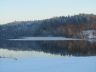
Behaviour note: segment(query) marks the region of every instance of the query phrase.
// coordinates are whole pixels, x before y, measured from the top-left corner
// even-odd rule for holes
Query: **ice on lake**
[[[55,37],[23,37],[19,39],[9,39],[9,41],[4,41],[0,42],[0,72],[96,72],[96,56],[91,56],[94,53],[92,52],[96,53],[95,50],[95,48],[96,44],[94,43],[87,42],[80,39],[75,39],[60,37],[61,38]],[[76,53],[77,56],[71,56],[66,55],[69,51],[70,48],[78,48],[82,49],[87,50],[83,55],[81,51],[80,54],[81,56],[78,56],[77,52]],[[92,49],[93,46],[93,50],[92,51],[88,51]],[[63,48],[59,48],[61,47],[62,44],[63,46]],[[53,40],[54,41],[49,41],[49,40]],[[66,48],[67,49],[69,50],[67,52]],[[63,52],[64,54],[62,57]],[[84,54],[86,56],[83,56]],[[58,48],[55,47],[57,46]],[[43,45],[43,49],[42,47]],[[88,54],[89,56],[87,56]],[[26,41],[27,40],[29,41]],[[31,40],[33,41],[30,41]],[[43,40],[45,41],[42,41]],[[69,41],[66,41],[67,40]],[[70,41],[71,40],[73,41]],[[79,40],[81,41],[78,41]],[[77,50],[78,52],[78,49]]]
[[[4,57],[2,58],[0,58],[0,72],[96,72],[96,56],[82,57],[64,56],[55,56],[53,55],[40,52],[36,53],[38,52],[30,51],[16,51],[4,49],[0,49],[0,56]]]
[[[30,58],[23,58],[16,60],[11,59],[3,58],[0,59],[0,72],[96,72],[96,57],[32,57]]]
[[[8,39],[11,40],[36,40],[34,41],[39,40],[37,41],[44,40],[83,40],[81,39],[77,39],[75,38],[76,39],[72,38],[58,37],[21,37],[23,38],[15,39]]]

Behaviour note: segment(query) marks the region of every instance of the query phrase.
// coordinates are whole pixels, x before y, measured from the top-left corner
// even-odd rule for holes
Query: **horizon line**
[[[65,16],[65,17],[69,16],[82,15],[82,14],[89,15],[96,15],[96,14],[92,13],[78,13],[76,14],[69,14],[65,15],[55,16],[46,17],[45,19],[45,17],[41,18],[43,17],[39,18],[34,18],[28,19],[16,20],[9,21],[3,22],[0,23],[0,25],[2,25],[14,22],[21,22],[25,21],[23,22],[29,21],[33,21],[44,20],[53,18],[57,17],[61,17]]]

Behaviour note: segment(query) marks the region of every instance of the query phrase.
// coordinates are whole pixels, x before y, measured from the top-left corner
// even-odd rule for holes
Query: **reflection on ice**
[[[31,41],[30,38],[26,38],[30,40],[6,40],[0,41],[0,48],[11,50],[24,51],[36,51],[41,52],[48,53],[56,55],[60,55],[64,56],[66,55],[81,56],[92,56],[96,55],[96,42],[90,42],[86,40],[57,40],[59,41],[55,40],[50,40],[52,39],[48,40],[45,40],[46,38],[45,36],[44,40],[40,40],[36,40],[36,37],[34,40],[34,37]],[[22,39],[24,39],[23,37]],[[37,38],[38,39],[38,36]]]
[[[19,58],[24,57],[35,57],[33,56],[37,57],[48,56],[54,56],[56,55],[48,54],[47,54],[43,52],[31,51],[18,51],[5,49],[0,49],[0,57],[3,58],[17,58],[21,57]]]

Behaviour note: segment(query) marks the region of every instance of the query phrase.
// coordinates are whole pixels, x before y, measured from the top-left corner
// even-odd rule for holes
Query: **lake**
[[[2,40],[0,42],[0,72],[96,72],[96,42],[91,40],[87,40],[75,39],[68,38],[66,39],[61,37],[58,39],[57,37],[48,39],[49,38],[44,37],[43,40],[39,37],[35,38],[27,37],[28,38],[24,37],[22,39],[18,39]]]

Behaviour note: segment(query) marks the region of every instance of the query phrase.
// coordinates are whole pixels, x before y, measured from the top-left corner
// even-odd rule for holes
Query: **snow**
[[[92,38],[96,39],[96,30],[85,30],[87,31],[82,31],[83,34],[85,38],[92,39]]]
[[[38,41],[43,40],[83,40],[81,39],[77,39],[71,38],[59,37],[22,37],[24,38],[16,39],[8,39],[11,40],[33,40],[37,41],[40,40]]]

